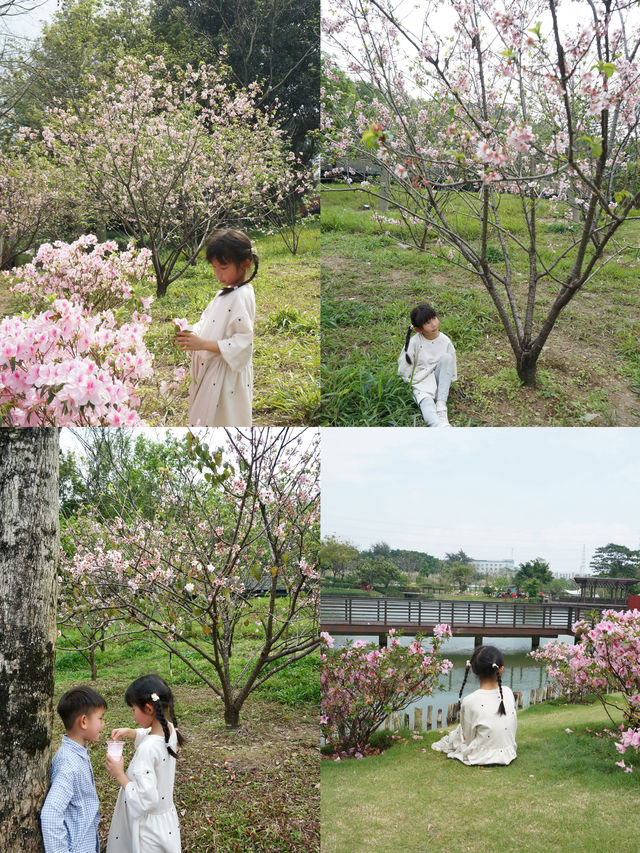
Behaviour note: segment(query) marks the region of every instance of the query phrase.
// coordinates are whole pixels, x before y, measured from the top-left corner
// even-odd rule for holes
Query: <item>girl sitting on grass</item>
[[[125,700],[132,710],[138,729],[118,728],[112,731],[112,740],[126,739],[135,740],[135,753],[125,774],[123,757],[117,760],[107,754],[106,761],[107,770],[121,786],[110,826],[106,853],[181,853],[179,820],[173,801],[176,749],[185,741],[177,731],[171,690],[163,679],[155,675],[148,675],[137,679],[126,689]],[[173,724],[167,722],[167,714],[171,717]]]
[[[252,358],[255,312],[255,296],[251,283],[258,270],[259,258],[246,233],[235,229],[224,229],[214,232],[206,247],[206,257],[222,287],[207,307],[193,330],[181,329],[176,333],[175,343],[183,350],[192,351],[189,421],[190,426],[252,426],[253,375]],[[247,273],[252,263],[255,268],[248,279]]]
[[[517,727],[515,701],[511,688],[502,685],[501,679],[504,668],[503,654],[495,646],[481,646],[475,649],[471,659],[467,663],[457,705],[460,711],[460,723],[456,729],[432,745],[432,749],[446,753],[449,758],[455,758],[467,765],[485,765],[489,764],[508,765],[517,757],[515,736]],[[470,668],[480,680],[480,688],[460,701]]]
[[[451,427],[447,415],[447,401],[451,382],[457,380],[456,352],[451,340],[443,333],[439,332],[439,321],[435,310],[428,304],[420,303],[410,312],[411,324],[406,335],[405,345],[398,360],[398,371],[401,377],[411,385],[412,391],[426,423],[429,427]],[[410,337],[413,330],[416,334]]]

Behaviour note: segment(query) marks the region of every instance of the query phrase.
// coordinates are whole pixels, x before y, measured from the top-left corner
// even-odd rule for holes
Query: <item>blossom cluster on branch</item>
[[[571,700],[590,693],[597,695],[608,713],[611,707],[623,712],[623,722],[620,728],[620,739],[616,744],[618,751],[623,753],[630,748],[640,752],[640,610],[617,611],[612,609],[603,611],[599,620],[592,623],[582,620],[573,624],[573,631],[580,640],[575,645],[553,642],[531,653],[532,657],[546,665],[550,677]]]
[[[452,634],[449,625],[436,625],[430,647],[424,648],[422,638],[418,637],[407,646],[401,644],[393,628],[389,632],[389,645],[385,648],[361,641],[349,642],[341,649],[333,649],[333,639],[323,631],[322,638],[327,650],[322,654],[323,668],[321,675],[321,726],[326,742],[333,747],[336,758],[343,756],[362,758],[371,736],[389,714],[406,708],[410,703],[432,693],[440,677],[452,669],[452,663],[440,655],[441,646]]]

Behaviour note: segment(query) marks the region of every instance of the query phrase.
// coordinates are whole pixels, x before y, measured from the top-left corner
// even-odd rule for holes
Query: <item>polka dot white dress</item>
[[[151,729],[137,729],[135,743],[136,751],[126,772],[127,777],[131,780],[125,789],[120,789],[108,835],[107,853],[181,853],[180,831],[178,817],[173,801],[173,792],[176,761],[168,752],[163,736],[149,734]],[[169,744],[175,752],[177,747],[177,735],[170,723],[171,733]]]
[[[223,295],[219,292],[206,308],[193,331],[204,339],[218,341],[220,354],[203,351],[192,352],[189,422],[191,426],[250,426],[252,421],[253,376],[252,359],[255,313],[255,296],[252,284],[246,284],[229,293]]]
[[[513,693],[509,687],[503,685],[503,694],[506,716],[498,715],[498,710],[500,699],[499,689],[479,689],[461,700],[460,723],[455,730],[440,740],[432,744],[432,749],[446,753],[449,758],[455,758],[468,765],[509,764],[517,757],[517,746],[515,738],[517,726],[516,708]]]

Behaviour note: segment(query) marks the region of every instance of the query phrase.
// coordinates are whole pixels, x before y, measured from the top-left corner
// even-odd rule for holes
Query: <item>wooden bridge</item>
[[[531,637],[534,649],[539,645],[540,638],[572,634],[572,624],[594,610],[604,609],[602,605],[545,604],[502,601],[491,602],[483,601],[474,602],[424,599],[350,597],[334,595],[322,595],[320,607],[321,629],[333,635],[348,634],[379,635],[381,645],[386,645],[386,636],[391,627],[410,635],[417,633],[430,634],[436,624],[447,623],[451,628],[454,636],[475,636],[475,645],[480,645],[484,636]]]

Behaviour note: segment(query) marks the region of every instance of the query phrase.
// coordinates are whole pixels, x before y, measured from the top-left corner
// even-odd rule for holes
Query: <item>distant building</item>
[[[506,559],[502,560],[470,560],[471,564],[478,573],[485,575],[493,575],[508,574],[515,571],[514,563],[513,559]]]

